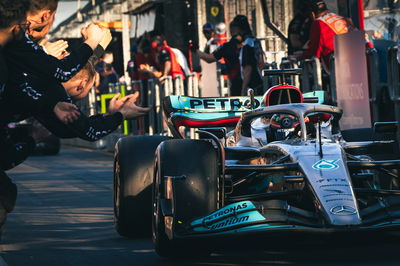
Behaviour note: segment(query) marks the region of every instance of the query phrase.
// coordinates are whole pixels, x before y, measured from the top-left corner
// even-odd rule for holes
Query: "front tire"
[[[175,237],[179,234],[184,234],[183,225],[193,219],[198,217],[205,216],[216,210],[218,206],[219,176],[218,155],[217,151],[210,142],[201,140],[169,140],[161,144],[157,150],[157,159],[153,185],[153,240],[157,254],[163,257],[182,257],[205,256],[210,254],[210,248],[193,241],[186,241]],[[162,208],[162,202],[166,197],[166,191],[164,191],[165,176],[182,177],[178,180],[174,180],[173,189],[173,208],[174,212],[172,217],[164,215]],[[171,239],[166,235],[166,220],[173,218],[172,226],[173,238]]]
[[[163,141],[167,140],[169,137],[159,136],[136,136],[121,138],[116,144],[114,164],[114,219],[117,232],[122,236],[131,238],[136,237],[149,236],[151,233],[151,210],[153,171],[155,152],[158,145]]]

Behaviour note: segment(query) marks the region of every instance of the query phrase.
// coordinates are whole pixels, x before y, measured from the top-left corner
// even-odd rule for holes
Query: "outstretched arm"
[[[87,38],[84,43],[80,46],[78,50],[71,52],[71,54],[65,58],[60,60],[48,54],[37,44],[27,36],[21,40],[12,42],[6,47],[5,54],[11,69],[45,78],[55,79],[61,82],[67,81],[83,68],[86,63],[99,43],[102,41],[105,34],[97,25],[91,24],[87,29]]]
[[[200,58],[208,63],[212,63],[217,61],[217,60],[213,54],[208,54],[203,52],[199,50],[197,50],[197,52]]]

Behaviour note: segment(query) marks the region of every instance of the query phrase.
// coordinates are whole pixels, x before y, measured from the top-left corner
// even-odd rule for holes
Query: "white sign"
[[[370,110],[368,78],[367,65],[365,51],[365,36],[363,31],[354,31],[352,32],[335,36],[335,64],[336,90],[338,107],[342,108],[344,113],[342,118],[340,121],[340,129],[365,128],[371,128],[371,114]]]

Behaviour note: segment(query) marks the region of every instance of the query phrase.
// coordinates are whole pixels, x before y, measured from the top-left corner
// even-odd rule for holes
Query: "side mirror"
[[[398,127],[398,122],[375,122],[374,125],[374,132],[377,133],[394,133],[397,131]]]

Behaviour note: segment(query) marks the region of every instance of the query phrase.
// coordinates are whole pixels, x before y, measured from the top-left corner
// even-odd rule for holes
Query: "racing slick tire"
[[[218,206],[218,195],[219,173],[218,154],[211,142],[202,140],[187,140],[171,140],[161,143],[157,149],[155,170],[153,186],[153,240],[157,254],[163,257],[172,258],[179,258],[208,256],[211,252],[211,247],[203,244],[199,241],[195,241],[185,240],[176,236],[185,232],[184,225],[192,219],[207,215],[216,210]],[[167,198],[165,184],[168,177],[173,178],[173,200]],[[173,225],[168,238],[165,221],[171,217],[173,217],[171,224]],[[172,205],[173,215],[169,214],[166,205],[168,200]]]
[[[116,143],[114,158],[114,191],[113,195],[114,203],[114,217],[116,229],[121,236],[133,238],[147,236],[151,236],[151,210],[153,171],[155,152],[159,144],[170,138],[163,136],[133,136],[122,138]]]

